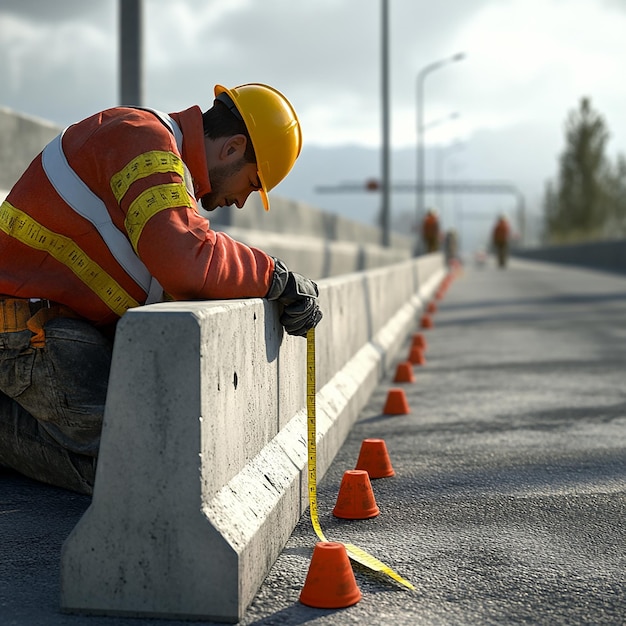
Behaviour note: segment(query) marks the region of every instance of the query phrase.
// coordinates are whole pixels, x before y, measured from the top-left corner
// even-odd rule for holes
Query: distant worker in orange
[[[494,227],[492,235],[492,242],[497,258],[499,267],[503,268],[507,266],[509,251],[510,227],[505,215],[500,215]]]
[[[436,211],[432,209],[429,209],[423,220],[422,227],[422,235],[425,246],[428,253],[434,252],[439,249],[439,236],[440,232],[439,221]]]

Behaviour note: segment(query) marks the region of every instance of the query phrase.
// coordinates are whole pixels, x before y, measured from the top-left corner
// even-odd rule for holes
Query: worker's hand
[[[305,336],[308,330],[316,326],[322,318],[322,313],[317,303],[317,298],[319,291],[316,283],[297,273],[289,272],[287,284],[284,291],[278,299],[284,306],[280,319],[281,323],[288,334],[299,336]]]
[[[285,264],[279,259],[275,259],[275,270],[272,285],[266,297],[270,300],[275,300],[284,306],[279,320],[288,334],[299,336],[305,336],[308,330],[316,326],[322,318],[322,314],[317,302],[319,291],[316,283],[298,273],[289,271]]]

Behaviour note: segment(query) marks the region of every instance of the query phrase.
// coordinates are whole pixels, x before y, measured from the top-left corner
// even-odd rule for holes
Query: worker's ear
[[[220,152],[220,159],[234,162],[239,160],[244,157],[247,143],[247,139],[245,135],[241,134],[237,134],[226,138]]]

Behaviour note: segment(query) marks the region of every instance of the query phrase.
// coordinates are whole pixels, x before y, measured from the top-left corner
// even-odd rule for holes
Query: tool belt
[[[57,317],[78,317],[72,310],[67,307],[45,299],[35,299],[0,297],[0,333],[18,332],[26,330],[30,330],[33,334],[30,341],[31,345],[36,348],[42,348],[45,344],[45,337],[44,326],[48,321]]]

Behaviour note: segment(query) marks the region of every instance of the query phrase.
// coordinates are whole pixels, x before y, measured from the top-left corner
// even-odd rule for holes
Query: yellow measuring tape
[[[316,466],[317,462],[316,441],[316,373],[315,350],[315,329],[311,328],[307,333],[307,408],[308,456],[308,480],[310,516],[314,530],[321,541],[328,542],[319,524],[317,505],[317,477]],[[373,571],[382,572],[407,588],[414,590],[414,586],[386,565],[362,549],[352,544],[343,543],[350,558]]]

